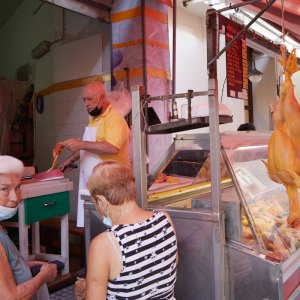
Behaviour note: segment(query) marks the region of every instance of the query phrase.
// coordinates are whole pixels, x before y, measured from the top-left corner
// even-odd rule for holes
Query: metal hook
[[[231,1],[229,4],[229,8],[232,9],[236,12],[240,11],[239,10],[239,7],[233,7]]]

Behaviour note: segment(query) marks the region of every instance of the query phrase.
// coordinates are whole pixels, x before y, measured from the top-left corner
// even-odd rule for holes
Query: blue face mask
[[[18,204],[16,207],[12,208],[7,207],[3,206],[0,205],[0,221],[6,220],[14,216],[16,213],[18,209]]]
[[[112,227],[113,223],[112,225],[112,221],[110,217],[106,216],[104,216],[102,220],[103,224],[107,226],[108,227]]]

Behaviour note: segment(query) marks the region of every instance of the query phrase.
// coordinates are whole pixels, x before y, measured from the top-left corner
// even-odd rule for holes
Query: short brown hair
[[[113,205],[120,205],[129,200],[135,200],[136,196],[135,179],[131,168],[125,165],[112,160],[108,160],[100,163],[94,167],[93,172],[88,181],[87,185],[90,192],[93,197],[97,195],[102,195]]]

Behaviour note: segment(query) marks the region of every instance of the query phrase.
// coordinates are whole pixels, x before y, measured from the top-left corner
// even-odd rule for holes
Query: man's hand
[[[86,280],[84,279],[78,278],[78,279],[75,283],[75,290],[76,300],[83,300],[85,298],[86,286]]]
[[[65,161],[59,165],[59,169],[63,172],[68,172],[72,170],[71,164],[72,165],[74,161],[71,159],[69,159]]]
[[[83,149],[84,143],[85,142],[79,139],[71,138],[73,139],[68,139],[63,142],[63,146],[70,151],[74,153],[75,152]]]

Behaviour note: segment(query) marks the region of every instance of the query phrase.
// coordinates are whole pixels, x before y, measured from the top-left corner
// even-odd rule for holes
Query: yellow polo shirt
[[[93,127],[98,127],[96,135],[96,141],[100,142],[105,141],[115,146],[120,150],[118,154],[105,155],[103,154],[99,155],[101,160],[114,160],[129,166],[130,164],[129,160],[128,143],[129,132],[128,126],[123,116],[110,105],[109,105],[103,114],[93,120],[91,116],[89,116],[90,121],[88,126]]]

